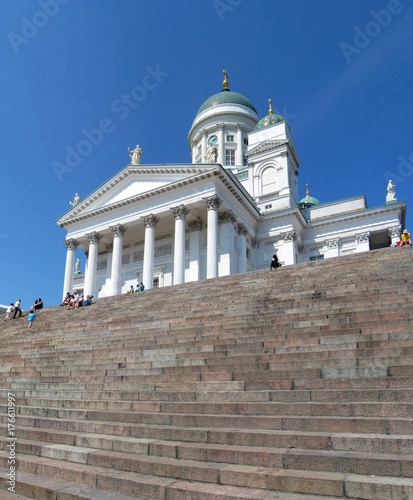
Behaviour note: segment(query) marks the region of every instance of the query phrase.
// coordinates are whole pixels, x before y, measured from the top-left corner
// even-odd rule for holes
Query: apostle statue
[[[80,197],[78,193],[76,193],[74,197],[73,203],[72,201],[69,201],[69,202],[72,207],[76,206],[79,202],[80,201]]]
[[[206,153],[204,157],[206,163],[215,163],[217,159],[218,151],[217,147],[211,144],[210,144],[207,149]]]
[[[139,165],[142,154],[142,150],[138,144],[133,150],[129,150],[131,149],[128,147],[128,151],[130,156],[131,164],[135,165]]]
[[[390,202],[391,201],[395,201],[395,184],[393,184],[392,180],[389,180],[387,187],[386,203]]]
[[[79,257],[76,261],[75,266],[75,272],[76,274],[80,274],[80,260]]]

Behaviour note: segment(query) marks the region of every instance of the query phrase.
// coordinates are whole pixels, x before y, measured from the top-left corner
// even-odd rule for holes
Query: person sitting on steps
[[[278,269],[276,268],[281,267],[281,265],[278,259],[277,255],[273,255],[270,266],[270,270],[274,269]]]
[[[412,246],[411,237],[410,239],[410,234],[405,228],[401,236],[400,246],[408,245]]]

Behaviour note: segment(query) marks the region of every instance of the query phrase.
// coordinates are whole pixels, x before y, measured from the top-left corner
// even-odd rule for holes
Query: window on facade
[[[227,135],[226,137],[226,141],[229,142],[234,142],[234,135]]]
[[[244,153],[243,158],[243,166],[247,166],[248,164],[247,158],[246,157]]]
[[[265,206],[266,211],[267,210],[272,208],[272,204],[268,204],[266,205]]]
[[[267,167],[262,173],[261,179],[262,189],[262,193],[263,195],[271,193],[275,191],[276,191],[276,171],[274,167]]]
[[[153,288],[158,288],[159,286],[159,277],[154,277],[153,282]]]
[[[235,165],[235,150],[229,149],[227,149],[226,152],[226,165],[229,166]]]
[[[324,255],[322,254],[314,256],[310,256],[309,260],[311,261],[315,261],[322,260],[324,259]]]
[[[249,248],[246,248],[246,256],[249,261],[251,258],[251,252]]]
[[[248,138],[244,138],[243,143],[245,144],[243,145],[248,145]]]

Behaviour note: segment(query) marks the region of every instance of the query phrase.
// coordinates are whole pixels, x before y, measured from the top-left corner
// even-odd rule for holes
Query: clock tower
[[[231,91],[226,70],[224,70],[223,88],[220,92],[209,97],[198,110],[188,136],[188,143],[192,156],[192,163],[218,163],[225,167],[236,171],[246,165],[245,155],[248,145],[248,134],[254,130],[259,120],[257,112],[251,101],[241,94]]]

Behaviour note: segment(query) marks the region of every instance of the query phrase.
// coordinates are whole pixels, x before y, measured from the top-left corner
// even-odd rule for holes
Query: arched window
[[[276,191],[276,184],[277,186],[276,177],[276,169],[273,167],[268,167],[263,170],[261,178],[262,191],[262,195],[268,194],[273,192]]]

